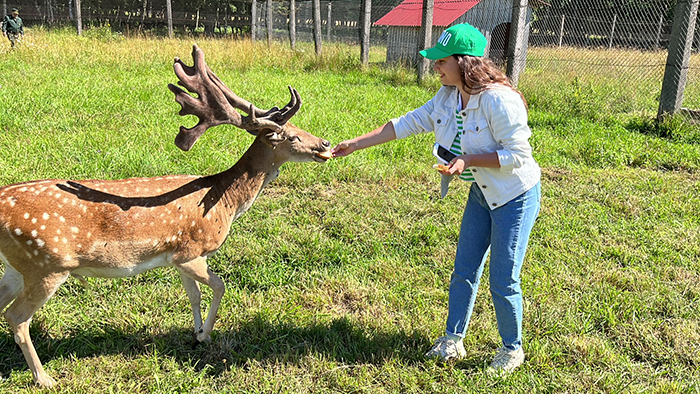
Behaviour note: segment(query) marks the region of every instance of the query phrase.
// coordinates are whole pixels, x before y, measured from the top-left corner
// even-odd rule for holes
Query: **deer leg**
[[[5,312],[5,316],[14,333],[15,342],[19,345],[23,353],[27,363],[32,373],[35,383],[44,387],[51,387],[55,385],[55,380],[48,375],[44,370],[31,340],[29,329],[31,319],[35,312],[54,294],[56,290],[69,276],[68,272],[55,273],[39,278],[34,281],[28,281],[26,276],[24,286],[18,296],[9,308]]]
[[[22,275],[8,264],[5,264],[5,272],[0,282],[0,313],[4,310],[10,302],[16,298],[22,289],[24,281]]]
[[[180,275],[188,297],[191,304],[194,320],[195,333],[198,333],[202,327],[201,308],[201,292],[198,283],[193,279],[188,276],[180,269]]]
[[[209,340],[213,328],[220,303],[225,291],[225,286],[222,280],[208,268],[205,257],[199,257],[184,264],[178,265],[180,272],[197,282],[202,283],[212,288],[213,296],[207,317],[199,331],[196,334],[197,341],[201,342]]]

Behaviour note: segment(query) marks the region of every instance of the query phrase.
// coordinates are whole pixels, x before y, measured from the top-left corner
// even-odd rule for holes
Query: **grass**
[[[543,168],[543,204],[524,268],[526,364],[510,376],[489,377],[483,370],[499,343],[486,280],[481,287],[465,344],[469,356],[459,362],[443,366],[421,356],[445,327],[448,285],[457,232],[469,185],[457,182],[446,199],[438,199],[439,180],[431,168],[431,135],[385,144],[324,165],[288,163],[248,213],[232,225],[230,238],[209,263],[228,285],[211,343],[192,348],[190,303],[174,270],[162,269],[125,279],[90,278],[91,291],[70,279],[34,317],[30,330],[46,370],[60,382],[55,391],[69,393],[371,392],[376,393],[528,392],[679,393],[700,392],[700,238],[700,154],[696,127],[680,121],[657,125],[644,115],[613,107],[595,81],[560,73],[559,79],[532,66],[519,80],[529,103],[535,156]],[[183,119],[166,85],[175,81],[171,60],[178,55],[189,65],[192,40],[128,39],[99,30],[78,39],[69,32],[32,30],[23,49],[0,55],[0,184],[43,178],[119,178],[177,173],[210,174],[230,167],[252,141],[247,133],[228,126],[210,130],[189,153],[179,152],[172,142],[180,124],[193,125],[193,119]],[[325,44],[323,58],[316,59],[310,46],[292,52],[284,47],[238,41],[197,39],[211,68],[237,93],[264,109],[288,102],[286,84],[298,89],[305,103],[293,123],[334,142],[360,134],[427,101],[438,88],[437,81],[418,87],[411,72],[378,64],[359,70],[359,48]],[[0,392],[34,393],[31,375],[6,323],[0,322]]]

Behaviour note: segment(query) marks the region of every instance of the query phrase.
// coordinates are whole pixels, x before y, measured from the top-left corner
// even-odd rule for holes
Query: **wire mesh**
[[[696,13],[679,13],[677,5],[682,3],[697,4],[698,0],[593,0],[584,2],[572,0],[530,0],[529,31],[526,66],[518,81],[519,85],[535,89],[592,90],[609,92],[606,110],[623,113],[655,113],[659,108],[659,100],[667,96],[668,89],[662,90],[667,61],[676,61],[673,79],[682,87],[666,99],[692,111],[700,108],[700,84],[698,80],[700,31],[697,27],[688,31],[676,33],[683,45],[673,47],[674,26],[696,26]],[[256,37],[263,40],[267,35],[267,1],[237,0],[172,0],[172,17],[175,30],[181,34],[234,35],[249,38],[252,25],[256,26]],[[82,14],[85,26],[105,24],[122,31],[164,30],[167,22],[165,0],[82,0]],[[483,31],[491,43],[491,57],[500,62],[505,60],[509,30],[508,16],[512,14],[513,0],[481,0],[479,4],[454,21],[472,23]],[[401,61],[403,53],[412,53],[414,62],[418,46],[418,27],[379,26],[373,23],[400,4],[403,0],[371,0],[371,45],[386,48],[388,61]],[[360,41],[361,0],[320,0],[321,36],[324,41],[339,41],[356,44]],[[75,1],[13,0],[4,2],[7,8],[18,6],[26,25],[73,23]],[[281,41],[290,40],[290,0],[276,0],[272,3],[272,38]],[[295,14],[296,40],[313,41],[313,21],[311,0],[295,0]],[[441,26],[433,30],[433,41],[439,36]],[[255,24],[251,18],[255,4]]]

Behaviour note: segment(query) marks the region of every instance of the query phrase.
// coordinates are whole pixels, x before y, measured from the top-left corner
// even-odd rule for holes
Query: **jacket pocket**
[[[453,118],[448,113],[439,111],[434,111],[430,116],[433,123],[434,131],[437,141],[443,145],[449,147],[454,137],[456,131],[455,127],[453,123]]]
[[[482,118],[465,124],[464,129],[465,131],[463,141],[462,139],[463,151],[469,151],[464,148],[471,148],[470,151],[479,151],[489,149],[496,149],[496,143],[493,137],[486,118]]]

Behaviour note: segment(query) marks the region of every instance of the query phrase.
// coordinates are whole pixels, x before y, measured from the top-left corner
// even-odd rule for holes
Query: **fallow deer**
[[[235,165],[223,172],[207,176],[176,175],[118,180],[44,180],[21,183],[0,188],[0,258],[6,266],[0,284],[0,313],[11,302],[4,314],[24,355],[36,384],[50,388],[56,382],[44,370],[30,338],[29,325],[33,315],[71,275],[78,277],[129,277],[157,267],[173,266],[178,270],[192,307],[196,342],[209,340],[225,287],[223,281],[209,269],[206,260],[220,248],[227,237],[232,222],[250,208],[264,187],[278,175],[279,166],[288,161],[307,161],[326,162],[330,157],[330,143],[287,122],[302,106],[298,92],[290,87],[291,100],[284,108],[262,111],[233,93],[206,65],[203,52],[195,45],[192,54],[195,63],[191,68],[176,57],[173,68],[181,86],[197,94],[196,98],[173,84],[167,85],[181,106],[180,115],[194,115],[200,120],[191,130],[181,126],[175,144],[183,150],[189,150],[206,129],[221,124],[232,124],[256,136],[253,143]],[[202,323],[199,282],[212,288],[212,300],[206,319]]]

